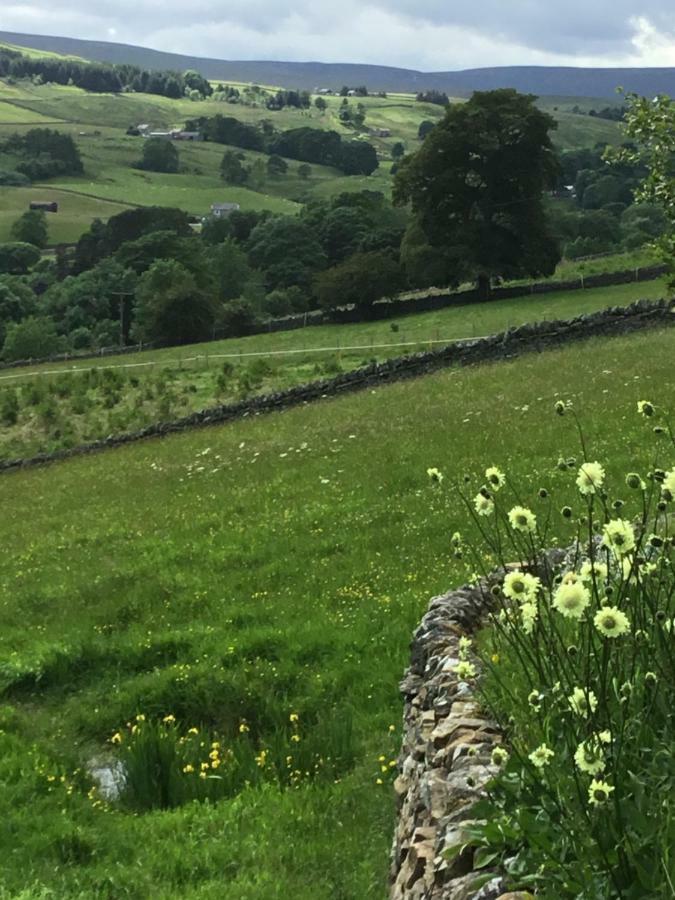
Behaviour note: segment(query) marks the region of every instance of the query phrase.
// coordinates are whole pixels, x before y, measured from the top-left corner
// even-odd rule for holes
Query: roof
[[[218,209],[222,210],[233,209],[239,209],[240,205],[238,203],[230,202],[224,203],[215,203],[211,205],[211,209]]]

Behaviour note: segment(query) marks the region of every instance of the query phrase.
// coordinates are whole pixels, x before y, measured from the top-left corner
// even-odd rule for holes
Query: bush
[[[17,324],[11,324],[8,328],[2,351],[2,358],[8,361],[12,361],[44,358],[63,351],[65,346],[65,339],[58,335],[53,320],[41,317],[30,317]]]
[[[253,332],[258,321],[258,317],[251,302],[247,298],[241,297],[230,301],[222,306],[218,318],[218,329],[227,337],[243,336]]]
[[[675,838],[675,822],[667,807],[675,791],[674,638],[675,587],[672,524],[675,472],[654,468],[647,474],[629,473],[621,485],[610,483],[601,464],[588,457],[579,421],[584,461],[559,460],[560,471],[577,470],[575,508],[564,507],[559,514],[548,491],[539,491],[539,514],[521,505],[521,495],[495,467],[486,470],[484,485],[473,499],[460,492],[487,546],[463,548],[459,533],[452,536],[457,555],[468,550],[491,583],[496,606],[479,655],[485,674],[479,687],[484,702],[501,724],[510,746],[493,752],[493,763],[503,768],[471,815],[483,822],[470,827],[468,844],[480,848],[478,859],[504,864],[510,889],[527,888],[555,898],[667,898],[675,878],[675,862],[670,852]],[[571,544],[566,551],[550,551],[549,528],[556,517],[569,524]],[[456,674],[471,681],[477,673],[469,655],[470,640],[464,639]],[[641,402],[637,407],[653,426],[659,416],[653,405]],[[671,446],[665,455],[672,464],[672,432],[665,416],[658,426]],[[491,575],[484,570],[484,559],[497,560],[501,568]],[[572,409],[559,400],[557,412],[573,417]],[[611,500],[627,491],[632,501]],[[437,470],[428,470],[439,485]]]
[[[144,140],[142,157],[136,166],[140,169],[164,173],[176,173],[179,169],[179,154],[172,140],[161,138],[148,138]]]

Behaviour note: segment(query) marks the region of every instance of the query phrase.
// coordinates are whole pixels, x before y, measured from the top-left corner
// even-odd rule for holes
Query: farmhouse
[[[383,138],[390,137],[391,133],[390,129],[384,128],[370,128],[369,133],[373,136]]]
[[[55,201],[30,201],[29,206],[29,210],[41,210],[47,212],[58,213],[58,203]]]
[[[216,218],[225,218],[231,214],[231,213],[240,209],[240,204],[231,202],[226,202],[224,203],[215,203],[211,205],[211,215]]]

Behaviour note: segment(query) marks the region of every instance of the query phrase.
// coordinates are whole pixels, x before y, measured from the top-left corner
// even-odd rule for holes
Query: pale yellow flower
[[[633,529],[629,521],[619,519],[609,521],[605,526],[603,530],[602,546],[610,550],[617,556],[621,557],[631,552],[635,547],[635,538]]]
[[[508,572],[504,579],[503,586],[504,595],[509,598],[525,602],[534,600],[541,585],[541,579],[530,574],[518,571]]]
[[[626,634],[630,629],[630,623],[628,617],[620,610],[616,607],[606,606],[599,610],[595,616],[593,621],[597,629],[604,637],[613,638]]]
[[[544,743],[530,753],[528,757],[535,767],[539,768],[543,768],[550,763],[550,760],[555,756],[555,752]]]
[[[509,521],[513,529],[525,533],[532,533],[536,531],[536,515],[526,508],[521,506],[515,506],[508,514]]]
[[[556,590],[552,604],[555,609],[564,617],[579,620],[590,603],[591,598],[588,589],[580,582],[573,583],[567,582],[562,582]]]
[[[611,794],[616,788],[601,780],[593,779],[588,789],[589,803],[595,806],[602,806],[608,801]]]
[[[476,513],[480,516],[488,516],[492,514],[494,510],[494,501],[490,498],[479,492],[474,499],[474,506]]]
[[[599,462],[586,462],[580,467],[576,481],[579,492],[584,495],[590,495],[596,493],[603,484],[605,477],[605,470]]]
[[[484,474],[489,485],[494,491],[498,491],[506,482],[506,477],[503,472],[496,467],[493,466],[486,469]]]
[[[568,698],[568,702],[570,707],[575,713],[584,718],[588,717],[589,712],[595,712],[598,702],[595,693],[592,691],[585,692],[582,688],[575,687],[572,694]]]

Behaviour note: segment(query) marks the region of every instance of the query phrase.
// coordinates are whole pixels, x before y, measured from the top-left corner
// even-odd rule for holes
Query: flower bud
[[[628,487],[635,490],[639,489],[642,485],[642,480],[638,473],[629,473],[626,477],[626,483]]]

